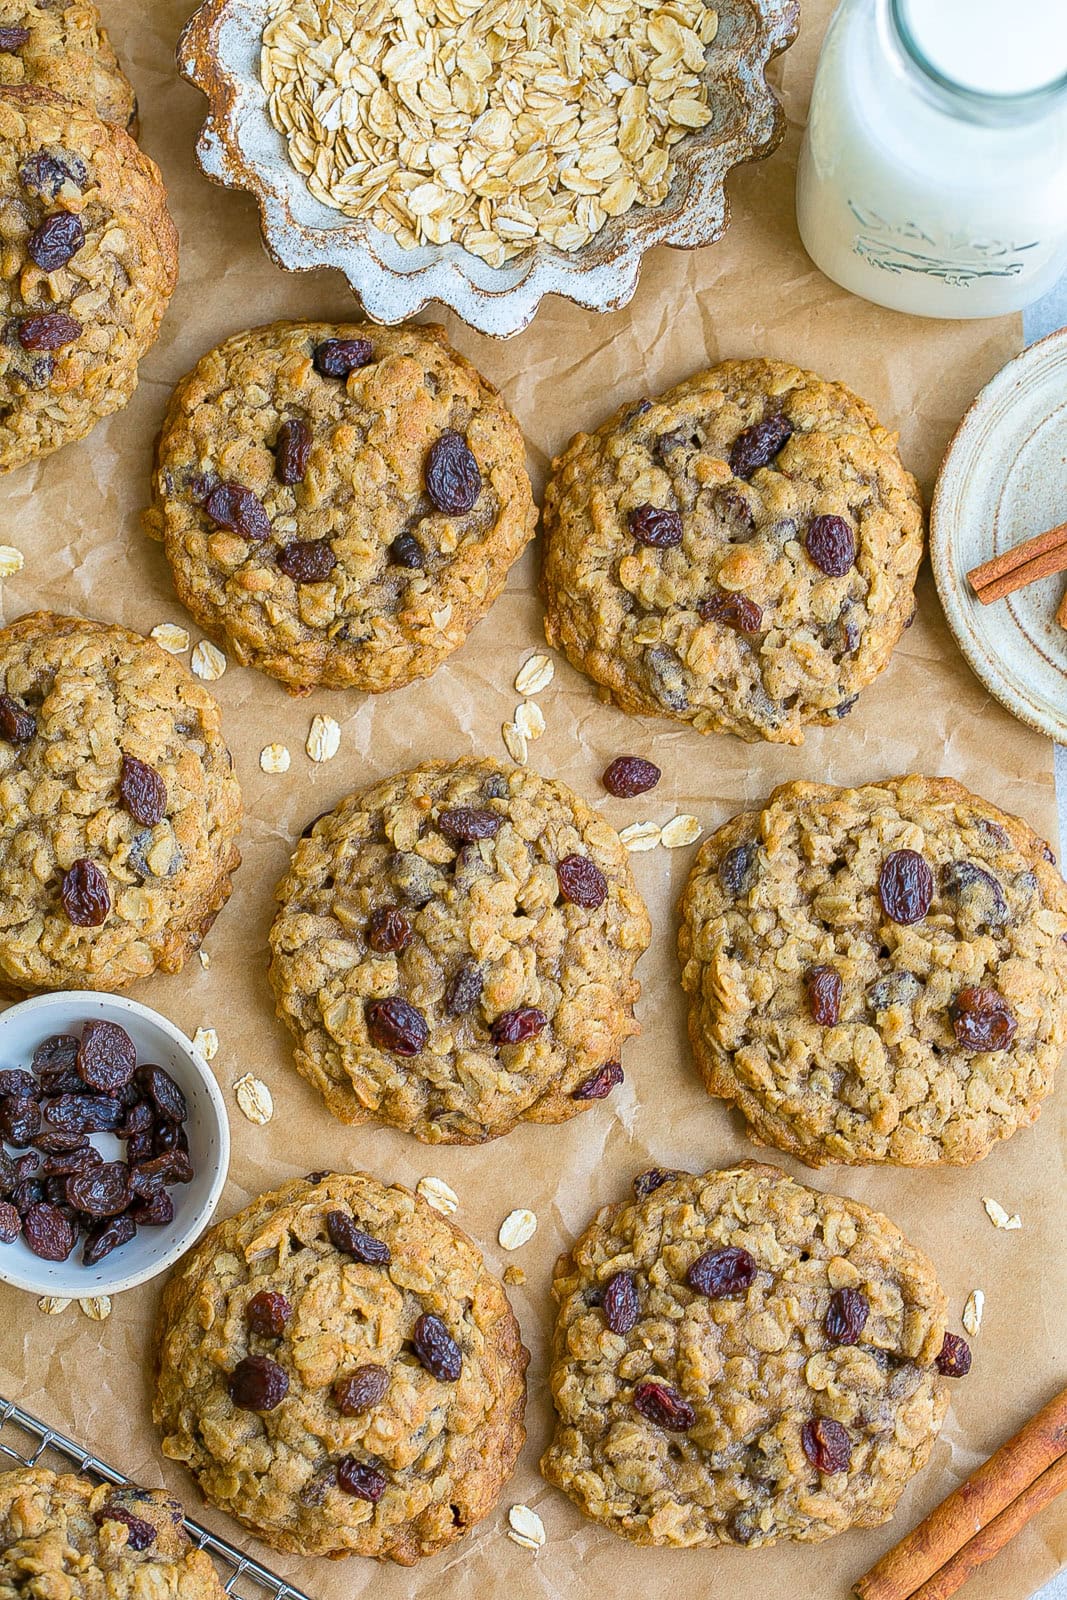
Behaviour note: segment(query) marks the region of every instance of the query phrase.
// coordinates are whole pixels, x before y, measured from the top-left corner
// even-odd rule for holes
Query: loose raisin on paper
[[[912,925],[922,920],[928,911],[935,892],[932,871],[922,855],[911,849],[902,849],[893,852],[887,857],[882,867],[879,880],[879,897],[886,915],[899,925]]]
[[[383,1367],[371,1364],[358,1367],[352,1374],[337,1381],[333,1388],[333,1398],[341,1414],[347,1417],[353,1417],[365,1414],[381,1401],[388,1389],[390,1380],[388,1371]]]
[[[105,1020],[91,1020],[85,1024],[76,1060],[76,1069],[80,1077],[90,1088],[103,1095],[114,1096],[133,1080],[137,1068],[136,1048],[130,1035],[118,1024]]]
[[[633,537],[641,544],[651,548],[664,549],[675,547],[681,544],[683,539],[683,523],[680,514],[675,510],[667,508],[658,508],[646,503],[630,512],[628,520],[629,529]]]
[[[97,1527],[102,1527],[105,1522],[109,1521],[121,1524],[127,1528],[127,1547],[134,1551],[142,1551],[151,1547],[157,1538],[157,1529],[145,1520],[138,1517],[124,1508],[109,1503],[92,1514]]]
[[[343,1458],[338,1464],[336,1471],[337,1484],[342,1491],[354,1497],[376,1504],[384,1494],[387,1483],[385,1476],[380,1470],[350,1455]]]
[[[425,482],[428,495],[436,508],[446,515],[461,515],[471,511],[478,500],[482,487],[481,475],[475,458],[463,436],[454,430],[446,430],[431,446],[427,456],[425,471]]]
[[[996,989],[989,987],[967,986],[959,990],[949,1007],[949,1013],[956,1039],[963,1049],[979,1053],[1000,1051],[1009,1048],[1017,1032],[1017,1021],[1006,999]]]
[[[313,440],[311,431],[307,423],[301,419],[289,418],[283,421],[279,427],[275,443],[276,477],[283,486],[293,486],[303,482],[307,472]]]
[[[741,635],[750,637],[759,633],[763,619],[763,611],[758,603],[742,594],[720,591],[698,602],[697,610],[703,620],[717,622]]]
[[[156,770],[138,758],[124,753],[122,757],[119,791],[123,806],[132,817],[144,827],[153,827],[163,820],[167,809],[167,789],[164,781]]]
[[[332,1211],[326,1214],[325,1220],[328,1237],[334,1246],[362,1264],[375,1265],[390,1265],[392,1257],[388,1244],[360,1229],[350,1214],[340,1211]]]
[[[840,577],[848,573],[854,565],[856,556],[856,543],[854,531],[847,521],[839,516],[825,515],[815,517],[809,525],[805,537],[805,548],[813,564],[827,576]]]
[[[478,1003],[484,990],[484,975],[475,961],[465,961],[459,968],[451,980],[445,992],[445,1006],[450,1015],[456,1016],[467,1015]]]
[[[278,564],[281,570],[296,583],[317,583],[327,581],[337,564],[337,558],[328,539],[294,541],[285,546],[279,553]]]
[[[369,1038],[377,1048],[405,1057],[415,1056],[424,1048],[429,1038],[429,1028],[421,1013],[400,996],[366,1001],[365,1014]]]
[[[815,1468],[821,1473],[832,1474],[847,1470],[850,1464],[852,1447],[850,1438],[844,1427],[833,1419],[819,1417],[808,1421],[802,1427],[801,1440],[804,1453]]]
[[[131,1241],[136,1235],[137,1225],[132,1215],[126,1212],[99,1223],[88,1232],[84,1245],[82,1259],[85,1265],[92,1266],[97,1264],[114,1250]]]
[[[557,875],[560,891],[566,900],[585,909],[598,909],[608,896],[608,885],[604,874],[590,857],[575,853],[563,858],[557,865]]]
[[[246,1305],[245,1318],[250,1331],[265,1337],[281,1337],[292,1315],[292,1307],[287,1298],[279,1292],[264,1290],[252,1296]]]
[[[450,841],[469,843],[493,838],[499,832],[504,820],[502,815],[491,810],[468,807],[442,811],[436,821],[440,830]]]
[[[413,1342],[416,1353],[422,1365],[439,1381],[455,1382],[459,1379],[462,1368],[462,1353],[458,1344],[448,1331],[441,1319],[432,1314],[423,1314],[416,1321],[413,1331]]]
[[[61,900],[68,918],[73,925],[81,927],[98,927],[106,921],[111,909],[111,902],[106,878],[97,864],[88,858],[77,859],[64,875],[61,890]]]
[[[240,1409],[259,1412],[273,1411],[287,1396],[289,1389],[289,1376],[277,1363],[263,1356],[248,1356],[239,1361],[229,1376],[227,1387],[232,1403]]]
[[[694,1290],[712,1300],[738,1297],[744,1294],[755,1280],[757,1273],[757,1263],[749,1251],[740,1247],[728,1247],[723,1249],[704,1253],[693,1262],[686,1274],[686,1283]]]
[[[85,237],[82,222],[77,215],[64,211],[59,211],[46,217],[31,234],[27,244],[28,253],[35,264],[44,272],[53,273],[65,266],[84,247]]]
[[[869,1304],[863,1292],[851,1287],[844,1287],[834,1291],[831,1297],[824,1324],[828,1342],[835,1346],[856,1344],[866,1324],[869,1314]]]
[[[694,1427],[697,1419],[694,1408],[672,1386],[652,1380],[646,1380],[636,1385],[633,1394],[633,1403],[636,1410],[648,1420],[665,1430],[683,1432]]]
[[[250,489],[235,482],[223,482],[213,488],[203,503],[205,512],[217,525],[253,541],[263,541],[271,536],[270,518],[261,500]]]
[[[36,734],[36,722],[32,714],[9,695],[4,693],[0,695],[0,735],[9,742],[15,744],[22,744],[30,742]]]
[[[371,363],[373,356],[371,341],[361,338],[348,339],[329,339],[316,346],[313,358],[314,369],[325,377],[343,378],[353,371],[364,367]]]
[[[572,1091],[572,1098],[580,1101],[604,1099],[624,1080],[622,1065],[617,1061],[610,1061],[603,1064]]]
[[[782,414],[763,419],[740,433],[732,446],[729,459],[730,468],[735,477],[747,480],[760,468],[768,466],[784,446],[793,433],[793,426]]]
[[[639,1302],[634,1276],[629,1272],[623,1271],[613,1275],[605,1286],[602,1299],[602,1308],[608,1328],[615,1334],[623,1335],[629,1332],[637,1322],[639,1313]]]
[[[602,776],[602,783],[609,793],[618,798],[632,798],[652,790],[661,779],[661,770],[651,762],[636,756],[619,756],[611,762]]]
[[[24,317],[17,325],[17,336],[20,344],[26,351],[54,351],[68,346],[76,341],[82,333],[82,324],[72,316],[61,312],[52,312]]]
[[[935,1363],[942,1376],[957,1378],[965,1377],[970,1370],[972,1361],[972,1353],[966,1340],[950,1332],[945,1332],[943,1344]]]
[[[74,1248],[77,1238],[77,1232],[72,1222],[57,1206],[45,1201],[39,1201],[29,1206],[22,1217],[22,1228],[24,1241],[33,1254],[42,1259],[57,1262],[66,1260]]]
[[[401,953],[410,944],[413,937],[413,930],[407,917],[396,906],[384,906],[373,912],[367,923],[367,942],[370,949],[379,954]]]
[[[831,965],[819,965],[808,970],[805,977],[809,1006],[813,1020],[820,1026],[834,1026],[839,1022],[843,995],[843,984],[839,973]]]
[[[490,1031],[492,1041],[496,1046],[520,1044],[538,1036],[549,1023],[545,1013],[537,1007],[523,1006],[502,1014],[493,1021]]]

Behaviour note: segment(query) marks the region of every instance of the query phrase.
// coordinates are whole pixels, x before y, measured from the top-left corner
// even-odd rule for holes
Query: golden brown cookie
[[[632,971],[651,938],[648,916],[617,833],[563,784],[486,760],[423,764],[344,800],[301,840],[276,894],[281,905],[271,931],[271,976],[279,1014],[295,1035],[297,1068],[322,1094],[331,1112],[347,1123],[381,1120],[432,1142],[474,1143],[500,1136],[520,1121],[560,1122],[588,1108],[621,1081],[620,1046],[638,1030],[632,1011],[640,989]]]
[[[279,323],[234,336],[206,355],[176,389],[160,436],[147,531],[163,541],[179,596],[198,622],[241,663],[258,667],[300,693],[318,685],[381,692],[430,674],[463,641],[503,588],[509,569],[532,536],[536,520],[521,431],[492,386],[449,347],[442,328]]]
[[[137,117],[135,93],[122,71],[96,5],[90,0],[0,0],[0,86],[41,88],[87,107],[103,120],[127,130]]]
[[[895,440],[867,405],[843,386],[776,360],[726,361],[654,399],[628,403],[592,435],[578,434],[554,465],[545,500],[546,634],[624,710],[689,720],[702,732],[731,731],[746,739],[799,744],[807,723],[833,724],[848,713],[859,691],[881,672],[914,610],[913,587],[923,548],[921,507],[915,481],[900,463]]]
[[[635,1180],[635,1200],[604,1207],[556,1269],[553,1292],[558,1305],[550,1383],[558,1415],[555,1436],[540,1465],[548,1480],[565,1491],[586,1515],[639,1544],[683,1547],[821,1540],[848,1528],[874,1526],[887,1520],[907,1482],[926,1463],[947,1408],[945,1341],[946,1300],[930,1263],[887,1218],[854,1201],[808,1189],[773,1167],[744,1162],[733,1169],[697,1174],[649,1172]],[[947,1345],[960,1371],[970,1364],[964,1340]]]
[[[0,1472],[0,1600],[138,1600],[224,1600],[224,1590],[210,1557],[192,1544],[183,1526],[183,1508],[164,1491],[96,1484],[87,1477],[35,1468]]]
[[[1067,1032],[1067,889],[1046,846],[1029,827],[949,779],[910,776],[850,790],[799,782],[778,787],[762,810],[735,817],[703,845],[683,899],[679,946],[693,1051],[709,1091],[737,1104],[757,1141],[776,1145],[814,1166],[826,1162],[967,1165],[1036,1118],[1052,1083]]]
[[[36,88],[0,88],[0,211],[5,219],[0,271],[0,472],[85,436],[100,419],[124,407],[137,387],[139,362],[153,342],[177,280],[177,238],[158,169],[125,132],[100,120],[90,111]]]
[[[513,1469],[524,1440],[526,1350],[505,1293],[471,1240],[425,1202],[397,1184],[388,1188],[367,1175],[316,1174],[259,1197],[237,1215],[214,1227],[177,1267],[164,1293],[158,1332],[158,1373],[154,1411],[164,1454],[189,1466],[205,1496],[275,1547],[307,1555],[364,1555],[408,1565],[455,1542],[490,1510]]]
[[[0,989],[20,991],[74,988],[118,990],[156,970],[176,973],[199,944],[231,893],[231,875],[241,860],[236,845],[241,813],[240,793],[221,731],[219,707],[207,690],[155,644],[122,627],[37,612],[0,631]]]

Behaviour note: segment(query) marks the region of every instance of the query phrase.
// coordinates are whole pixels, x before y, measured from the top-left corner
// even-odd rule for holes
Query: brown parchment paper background
[[[248,807],[236,893],[206,943],[213,963],[133,991],[189,1031],[214,1025],[222,1043],[214,1068],[232,1110],[233,1160],[222,1213],[282,1179],[320,1167],[361,1168],[413,1186],[424,1173],[443,1176],[462,1198],[458,1217],[498,1270],[517,1259],[529,1276],[511,1295],[532,1355],[527,1450],[497,1509],[465,1542],[413,1571],[360,1562],[305,1561],[263,1550],[226,1518],[200,1507],[192,1481],[160,1457],[149,1418],[148,1367],[157,1285],[119,1296],[109,1321],[95,1325],[74,1308],[48,1319],[29,1296],[0,1288],[0,1387],[148,1484],[166,1480],[194,1512],[292,1578],[316,1600],[445,1596],[655,1600],[687,1591],[758,1600],[768,1595],[843,1600],[853,1579],[1063,1383],[1067,1277],[1062,1248],[1064,1087],[1039,1122],[970,1171],[826,1170],[813,1177],[782,1156],[786,1169],[886,1210],[936,1262],[957,1319],[973,1286],[986,1290],[985,1323],[929,1467],[907,1493],[891,1526],[818,1545],[704,1552],[642,1551],[589,1524],[536,1473],[551,1426],[545,1374],[551,1264],[598,1205],[626,1194],[632,1175],[653,1162],[702,1170],[753,1154],[734,1115],[705,1096],[690,1061],[674,950],[675,904],[694,851],[656,851],[631,858],[654,921],[654,945],[642,963],[641,1038],[626,1049],[626,1084],[605,1104],[559,1128],[524,1127],[481,1149],[429,1148],[389,1129],[344,1129],[293,1071],[265,978],[273,889],[301,827],[349,790],[420,759],[476,751],[504,757],[499,728],[517,703],[511,684],[522,659],[543,645],[532,552],[519,564],[491,616],[433,679],[380,699],[324,692],[297,702],[270,680],[232,666],[216,687]],[[454,343],[503,389],[525,431],[539,489],[546,463],[580,425],[596,425],[622,398],[660,391],[697,367],[732,354],[785,357],[852,384],[901,435],[903,456],[929,488],[944,446],[974,393],[1021,344],[1018,320],[947,324],[884,313],[836,289],[813,269],[796,239],[791,192],[799,132],[830,0],[805,0],[801,40],[775,68],[789,111],[789,134],[775,156],[731,179],[734,221],[722,243],[694,254],[663,250],[648,260],[632,306],[606,317],[548,300],[526,334],[499,344],[452,324]],[[262,253],[252,202],[212,187],[195,168],[192,150],[204,103],[175,73],[172,53],[192,0],[102,0],[106,19],[140,96],[144,145],[163,167],[182,238],[182,281],[133,403],[83,442],[0,482],[0,532],[26,553],[25,570],[0,590],[4,621],[42,604],[148,629],[166,618],[186,624],[161,553],[139,531],[154,436],[171,386],[212,343],[240,328],[282,316],[351,317],[354,303],[339,275],[285,276]],[[1055,838],[1051,747],[991,702],[956,652],[925,574],[918,618],[887,671],[839,728],[811,732],[803,748],[759,747],[613,711],[562,661],[541,702],[550,730],[531,750],[533,766],[570,782],[618,826],[691,810],[708,829],[795,776],[853,783],[905,770],[952,774]],[[975,1600],[1025,1600],[1067,1557],[1067,1510],[1053,1507],[966,1591]],[[597,780],[608,759],[626,750],[654,757],[665,775],[655,794],[628,803],[607,798]],[[255,1129],[236,1111],[231,1083],[250,1069],[271,1085],[275,1121]],[[505,1538],[507,1506],[520,1500],[541,1512],[549,1541],[536,1557]],[[339,757],[315,767],[303,752],[311,715],[331,712],[344,729]],[[516,1205],[536,1210],[536,1238],[512,1259],[496,1245],[498,1223]],[[1023,1215],[1022,1232],[996,1232],[980,1207],[984,1193]],[[257,753],[275,739],[294,753],[287,776],[264,776]]]

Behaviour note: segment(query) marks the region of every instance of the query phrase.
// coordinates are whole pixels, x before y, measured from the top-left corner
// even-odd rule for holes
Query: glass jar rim
[[[999,108],[1039,108],[1067,92],[1067,71],[1047,83],[1030,90],[1001,92],[979,89],[950,76],[931,62],[918,42],[906,15],[905,0],[889,0],[889,14],[898,39],[913,64],[930,80],[941,89],[965,99],[976,107]]]

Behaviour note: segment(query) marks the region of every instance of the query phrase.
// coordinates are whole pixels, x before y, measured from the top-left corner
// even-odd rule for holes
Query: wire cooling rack
[[[130,1481],[125,1475],[7,1399],[0,1396],[0,1456],[12,1465],[28,1467],[40,1466],[68,1470],[73,1466],[82,1472],[116,1485],[127,1485]],[[211,1555],[226,1593],[236,1600],[310,1600],[307,1595],[193,1520],[185,1518],[184,1526],[192,1542]],[[1,1458],[0,1471],[5,1470]]]

